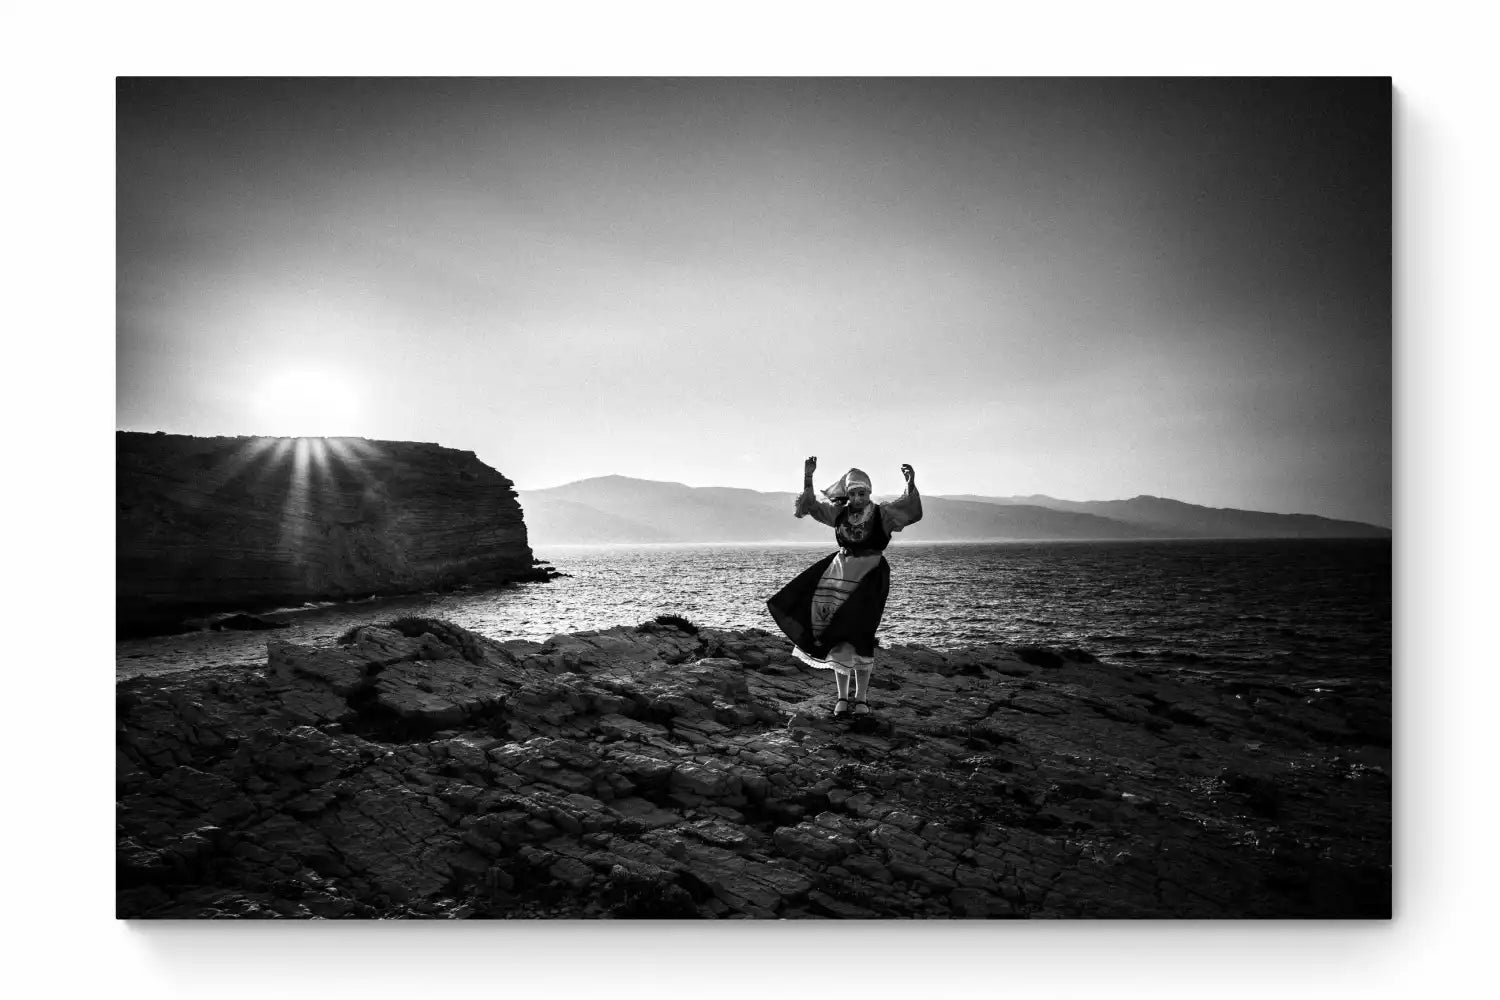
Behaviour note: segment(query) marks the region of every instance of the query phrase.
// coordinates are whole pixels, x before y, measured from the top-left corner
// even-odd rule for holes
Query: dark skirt
[[[835,552],[810,566],[768,600],[767,607],[776,623],[798,649],[820,660],[827,658],[831,649],[842,642],[849,642],[859,656],[872,657],[878,642],[875,634],[881,622],[890,587],[890,574],[888,562],[883,557],[875,568],[869,571],[835,613],[820,636],[814,637],[811,619],[813,597],[824,572],[834,560]]]

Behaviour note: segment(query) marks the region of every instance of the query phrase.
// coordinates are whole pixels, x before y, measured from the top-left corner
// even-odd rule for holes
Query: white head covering
[[[837,481],[821,491],[829,500],[837,500],[847,497],[849,490],[857,486],[872,490],[870,476],[857,468],[852,468]]]

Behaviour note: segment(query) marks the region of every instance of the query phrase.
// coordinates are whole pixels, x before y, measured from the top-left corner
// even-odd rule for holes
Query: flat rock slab
[[[616,738],[637,737],[664,737],[668,735],[668,729],[664,726],[653,723],[641,721],[618,714],[610,714],[599,717],[595,725],[603,735]]]
[[[493,672],[460,659],[444,659],[437,661],[404,661],[386,668],[377,678],[374,685],[377,703],[402,718],[434,726],[451,725],[501,702],[508,690]]]
[[[311,647],[272,640],[267,645],[267,667],[268,675],[286,683],[293,684],[306,681],[325,688],[334,695],[346,696],[364,683],[370,672],[370,661],[364,656],[339,647]]]
[[[656,828],[675,825],[683,822],[683,817],[678,813],[662,808],[643,798],[630,797],[610,802],[608,808],[622,818],[633,821],[648,828]]]

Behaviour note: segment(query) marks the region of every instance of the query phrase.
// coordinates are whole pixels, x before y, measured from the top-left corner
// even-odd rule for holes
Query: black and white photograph
[[[1392,915],[1392,80],[1388,77],[120,77],[116,83],[116,917],[131,920],[807,920],[1389,919]]]
[[[1493,893],[1493,562],[1495,86],[1480,7],[1265,0],[1257,5],[884,3],[610,4],[266,2],[253,6],[146,3],[17,7],[6,22],[7,452],[6,928],[13,993],[126,1000],[409,1000],[415,996],[1044,997],[1059,1000],[1365,1000],[1483,995]]]

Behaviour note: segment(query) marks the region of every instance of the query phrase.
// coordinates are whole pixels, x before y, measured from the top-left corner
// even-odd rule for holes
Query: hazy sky
[[[877,493],[899,490],[899,463],[912,462],[926,492],[1112,499],[1150,492],[1198,503],[1391,522],[1390,84],[1385,80],[125,80],[118,106],[118,427],[195,434],[349,434],[466,448],[528,490],[610,473],[707,485],[796,490],[806,454],[820,455],[819,485],[856,464],[873,474]]]

